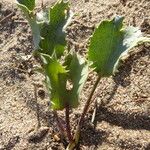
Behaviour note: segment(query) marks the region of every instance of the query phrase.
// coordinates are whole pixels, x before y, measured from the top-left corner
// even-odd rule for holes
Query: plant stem
[[[70,142],[67,148],[67,150],[73,150],[78,143],[79,142],[80,134],[81,129],[84,121],[84,118],[87,112],[92,100],[93,95],[96,89],[101,78],[101,76],[98,76],[98,77],[94,85],[87,101],[85,105],[82,113],[78,124],[76,129],[73,141]]]
[[[85,105],[82,113],[78,124],[80,130],[82,125],[83,124],[84,118],[87,112],[91,102],[92,98],[93,95],[96,89],[101,78],[101,76],[98,76],[98,77],[93,87],[88,99]]]
[[[58,116],[57,111],[53,111],[55,117],[57,122],[57,124],[62,136],[65,137],[65,131],[63,126],[60,121]]]
[[[69,111],[69,105],[66,105],[65,115],[66,125],[66,130],[67,136],[69,140],[70,143],[73,139],[73,138],[71,134],[70,122]]]

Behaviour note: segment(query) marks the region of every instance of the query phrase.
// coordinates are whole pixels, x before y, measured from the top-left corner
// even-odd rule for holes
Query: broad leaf
[[[66,106],[68,98],[67,95],[66,85],[67,77],[67,72],[65,68],[54,58],[51,58],[50,56],[43,54],[41,54],[41,57],[44,63],[44,67],[46,79],[46,81],[45,81],[50,94],[51,100],[50,98],[51,104],[51,108],[54,110],[62,110]]]
[[[72,56],[70,53],[66,59],[65,65],[68,67],[65,69],[69,70],[68,75],[68,79],[71,83],[73,87],[72,88],[69,92],[69,97],[70,97],[69,101],[70,106],[74,108],[78,106],[79,102],[79,96],[83,88],[84,83],[85,83],[88,76],[88,66],[85,60],[79,56],[80,55],[74,53]]]
[[[150,41],[150,38],[147,38],[143,37],[141,32],[138,28],[132,27],[122,28],[123,24],[123,17],[116,16],[113,20],[107,21],[109,20],[104,21],[96,28],[94,33],[92,37],[91,37],[88,54],[88,59],[93,63],[92,66],[95,70],[97,72],[103,77],[104,76],[109,76],[113,74],[117,69],[119,62],[123,57],[127,55],[131,48],[138,45],[138,44],[146,41]]]

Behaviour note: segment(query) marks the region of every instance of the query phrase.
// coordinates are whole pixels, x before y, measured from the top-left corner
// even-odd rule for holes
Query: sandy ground
[[[48,103],[49,101],[46,90],[42,82],[44,78],[43,76],[35,73],[31,70],[37,65],[35,60],[30,56],[33,49],[31,32],[29,27],[23,18],[20,11],[16,7],[12,0],[0,0],[0,21],[12,12],[12,17],[0,23],[0,150],[61,150],[65,149],[65,143],[60,140],[60,138],[53,114],[48,107]],[[105,78],[100,81],[99,86],[93,98],[97,99],[99,104],[94,124],[90,123],[92,112],[93,114],[93,109],[91,108],[84,126],[80,146],[76,149],[87,150],[150,150],[150,63],[150,44],[146,44],[136,47],[133,53],[121,66],[117,75],[107,79]],[[78,14],[74,18],[71,24],[68,28],[68,35],[71,46],[82,54],[86,53],[87,43],[95,25],[105,18],[111,18],[117,14],[125,16],[125,21],[123,22],[127,25],[139,26],[144,34],[150,34],[150,20],[149,16],[150,12],[150,0],[128,0],[124,3],[118,0],[111,1],[107,0],[84,0],[80,1],[76,0],[71,0],[71,9]],[[88,81],[81,96],[81,104],[79,108],[73,111],[72,117],[72,127],[74,127],[90,90],[95,79],[95,75],[92,73],[89,77]],[[34,94],[34,88],[33,84],[37,85],[38,100],[36,101]],[[102,101],[107,104],[101,106],[101,102]],[[49,1],[50,4],[55,1]]]

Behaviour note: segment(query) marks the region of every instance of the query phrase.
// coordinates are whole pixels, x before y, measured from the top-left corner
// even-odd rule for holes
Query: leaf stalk
[[[62,136],[65,137],[66,137],[65,130],[62,124],[59,119],[57,112],[58,111],[53,111],[55,117],[57,122],[58,127]]]
[[[82,125],[84,121],[84,118],[88,110],[91,103],[92,98],[95,91],[101,78],[101,76],[98,76],[98,77],[95,83],[89,96],[88,100],[87,100],[82,113],[78,124],[81,130]]]

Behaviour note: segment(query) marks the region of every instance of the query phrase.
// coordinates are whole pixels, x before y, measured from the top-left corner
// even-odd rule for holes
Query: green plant
[[[34,44],[35,48],[34,55],[40,58],[42,63],[40,71],[45,75],[45,82],[49,95],[51,103],[51,108],[54,112],[57,118],[58,124],[60,129],[64,135],[64,137],[68,136],[69,144],[67,148],[69,150],[74,148],[78,143],[80,135],[81,128],[83,124],[84,118],[92,101],[92,97],[97,86],[99,82],[102,77],[108,77],[112,75],[116,72],[121,60],[126,58],[130,52],[132,48],[136,46],[140,43],[149,42],[150,38],[143,37],[141,32],[138,28],[130,26],[131,27],[123,27],[123,17],[116,16],[114,19],[102,21],[96,29],[90,39],[90,41],[87,54],[87,58],[82,57],[77,53],[72,50],[66,48],[67,44],[66,39],[66,35],[65,30],[70,21],[72,14],[70,10],[69,3],[68,1],[59,0],[53,7],[46,9],[42,9],[40,12],[36,13],[35,8],[35,0],[17,0],[17,4],[22,10],[31,27],[32,31]],[[70,109],[78,107],[80,94],[87,79],[89,72],[89,68],[96,72],[98,77],[88,98],[78,123],[74,136],[72,135],[70,127],[69,112]],[[65,132],[59,120],[57,113],[58,110],[62,110],[65,109],[66,127]]]

